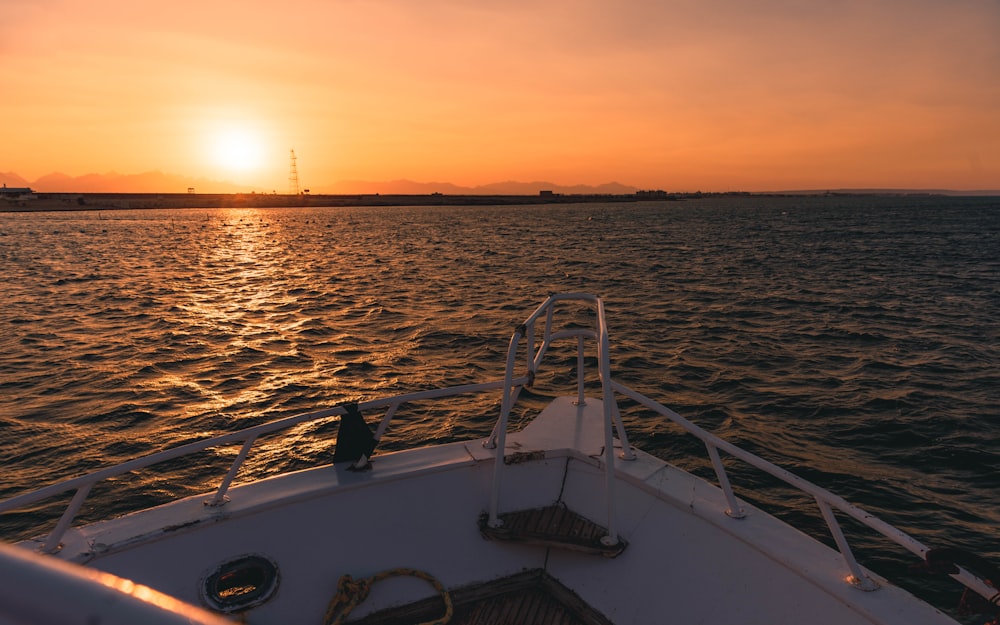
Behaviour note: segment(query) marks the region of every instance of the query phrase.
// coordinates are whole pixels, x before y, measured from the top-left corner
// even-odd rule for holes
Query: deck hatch
[[[603,555],[607,557],[617,557],[628,544],[620,538],[616,544],[605,544],[602,540],[608,533],[607,529],[569,509],[563,503],[543,507],[506,513],[499,515],[502,523],[499,527],[491,527],[488,522],[488,513],[483,513],[479,519],[479,530],[485,538],[493,540],[511,540],[548,547],[562,548]]]
[[[557,579],[540,569],[531,569],[513,575],[482,583],[452,589],[450,593],[454,606],[454,616],[448,625],[613,625],[610,621]],[[350,625],[410,625],[432,620],[441,614],[441,597],[432,597],[411,604],[389,608],[350,622]]]
[[[237,612],[264,603],[272,596],[278,585],[279,576],[277,566],[269,559],[260,555],[245,555],[220,565],[206,577],[202,589],[202,596],[208,606],[222,612]]]

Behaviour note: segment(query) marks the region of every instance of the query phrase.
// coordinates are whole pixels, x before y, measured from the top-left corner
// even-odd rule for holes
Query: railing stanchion
[[[241,449],[228,472],[214,496],[209,500],[205,502],[206,505],[214,507],[224,505],[228,500],[226,494],[231,484],[247,456],[257,437],[251,437],[245,441]]]
[[[602,386],[602,403],[603,407],[605,447],[604,451],[606,483],[607,526],[608,534],[600,540],[608,546],[620,543],[617,531],[617,516],[615,510],[615,476],[613,438],[614,391],[610,373],[610,367],[609,342],[604,311],[603,302],[597,300],[596,305],[597,311],[598,335],[597,348],[598,352],[599,374]]]
[[[830,505],[818,497],[815,499],[851,575],[847,581],[861,590],[870,591],[877,590],[879,585],[864,574],[854,556]]]
[[[636,457],[629,442],[626,430],[623,423],[618,405],[615,400],[612,406],[614,419],[619,438],[622,444],[622,453],[620,457],[624,460],[630,461],[634,461]],[[610,392],[613,392],[613,388]]]
[[[374,436],[376,441],[380,441],[401,403],[393,403],[388,408],[380,423]]]
[[[501,483],[501,473],[504,462],[506,433],[509,414],[511,409],[512,389],[514,384],[513,373],[516,357],[517,345],[521,337],[522,328],[517,329],[511,338],[509,345],[506,365],[500,418],[495,429],[496,442],[495,453],[495,463],[492,484],[488,522],[489,526],[495,528],[500,526],[502,521],[498,518],[499,494]]]
[[[726,514],[732,518],[737,519],[745,518],[745,512],[739,505],[716,447],[706,441],[706,447],[716,474],[717,478],[726,498],[729,509],[726,510]]]
[[[526,324],[525,331],[525,346],[526,370],[531,374],[535,369],[534,356],[535,358],[535,339],[534,341],[535,327],[534,322],[530,322]]]
[[[90,492],[93,486],[94,482],[88,482],[79,487],[69,505],[63,514],[52,533],[49,535],[41,549],[44,553],[54,553],[59,550],[60,541],[79,511]]]
[[[585,363],[584,351],[585,347],[584,342],[584,336],[578,336],[577,365],[577,399],[576,404],[581,406],[585,405],[585,391],[584,387],[585,381],[585,373],[584,369]]]

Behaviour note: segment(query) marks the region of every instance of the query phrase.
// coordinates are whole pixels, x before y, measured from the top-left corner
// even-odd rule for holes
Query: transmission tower
[[[290,152],[290,168],[288,181],[289,187],[288,191],[290,195],[299,195],[299,184],[296,161],[296,157],[293,148]]]

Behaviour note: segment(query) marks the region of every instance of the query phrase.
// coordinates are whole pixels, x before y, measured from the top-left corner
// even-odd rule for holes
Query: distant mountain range
[[[155,171],[138,174],[89,174],[75,177],[60,173],[51,173],[31,182],[12,172],[0,172],[0,183],[12,187],[28,187],[40,193],[185,193],[192,189],[199,193],[272,193],[274,189],[241,185],[202,178],[192,178]],[[424,183],[407,180],[395,180],[383,182],[363,181],[343,181],[330,185],[310,187],[311,194],[351,195],[355,194],[424,195],[439,193],[450,195],[536,195],[543,190],[566,194],[630,194],[636,192],[637,188],[614,182],[595,186],[587,185],[559,185],[546,181],[525,182],[509,181],[471,187],[435,182]]]
[[[136,174],[89,174],[75,177],[60,173],[52,173],[30,181],[12,172],[0,172],[0,183],[12,187],[28,187],[40,193],[187,193],[190,188],[199,193],[284,193],[286,189],[247,186],[204,178],[192,178],[155,171]],[[349,195],[428,195],[434,193],[449,195],[538,195],[543,189],[559,194],[604,195],[632,194],[641,189],[615,182],[598,185],[560,185],[545,181],[524,182],[508,181],[470,187],[443,182],[418,182],[402,179],[382,182],[352,180],[308,187],[310,194]],[[1000,190],[900,189],[896,188],[876,189],[833,188],[835,189],[772,191],[781,194],[799,194],[820,195],[828,193],[864,194],[869,193],[897,194],[916,193],[951,195],[1000,195]]]
[[[631,194],[640,189],[615,182],[595,186],[589,185],[558,185],[551,182],[541,181],[527,182],[509,181],[469,187],[446,183],[431,182],[423,183],[406,180],[395,180],[384,182],[356,181],[342,181],[330,186],[311,190],[312,193],[333,194],[372,194],[425,195],[435,193],[450,195],[537,195],[544,190],[565,194]]]

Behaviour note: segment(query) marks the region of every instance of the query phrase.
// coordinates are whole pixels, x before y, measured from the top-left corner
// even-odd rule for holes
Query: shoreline
[[[369,194],[332,195],[328,194],[304,194],[298,195],[242,193],[231,194],[169,193],[33,193],[31,197],[7,198],[0,200],[0,212],[84,211],[89,210],[216,208],[283,208],[316,207],[473,205],[520,205],[562,203],[655,200],[667,201],[683,198],[671,194],[655,195],[458,195],[431,194],[419,195]]]
[[[0,212],[31,212],[148,209],[346,207],[367,206],[453,206],[532,205],[611,202],[670,202],[715,197],[821,197],[866,195],[927,196],[940,195],[932,192],[786,192],[719,192],[669,193],[661,191],[641,191],[633,194],[569,194],[547,193],[535,195],[451,195],[438,193],[414,195],[390,194],[354,194],[350,195],[306,194],[298,195],[245,193],[225,194],[172,193],[33,193],[29,197],[0,198]]]

